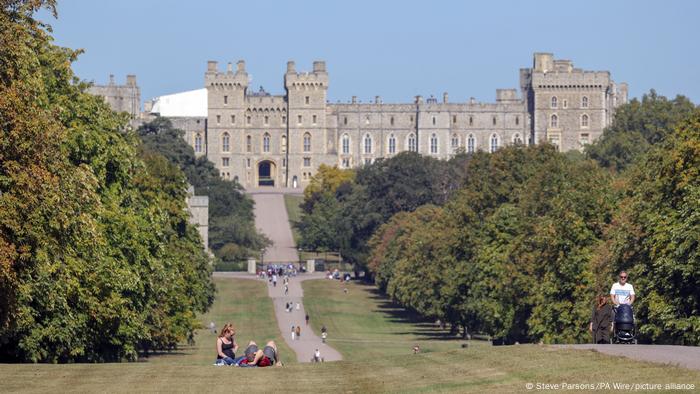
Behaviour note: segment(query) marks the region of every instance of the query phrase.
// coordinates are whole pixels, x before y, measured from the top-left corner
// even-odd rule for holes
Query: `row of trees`
[[[319,171],[315,189],[306,195],[302,224],[305,247],[342,248],[343,255],[370,270],[378,286],[400,304],[469,332],[484,333],[510,341],[580,342],[588,339],[587,327],[595,294],[607,294],[618,269],[628,269],[638,294],[636,311],[643,339],[665,343],[700,344],[700,255],[700,201],[697,189],[700,184],[700,119],[696,107],[682,95],[670,101],[654,92],[621,107],[613,125],[583,155],[577,152],[563,154],[548,145],[507,147],[493,154],[460,155],[444,163],[406,153],[362,168],[344,183],[330,181],[340,170]]]
[[[254,224],[253,201],[242,193],[243,189],[237,182],[222,179],[214,164],[205,157],[196,158],[193,149],[184,139],[184,131],[174,128],[168,118],[158,118],[139,127],[137,132],[143,143],[143,150],[157,153],[164,156],[183,171],[188,181],[195,189],[195,194],[209,196],[209,245],[214,254],[223,261],[243,261],[253,255],[257,256],[260,250],[269,245],[270,241],[263,235],[257,232]]]
[[[191,335],[198,324],[194,314],[205,311],[212,303],[214,290],[210,275],[210,260],[203,249],[197,230],[189,224],[185,204],[186,181],[182,172],[162,156],[140,148],[137,135],[125,131],[128,119],[111,111],[101,99],[85,93],[87,86],[75,77],[70,66],[80,52],[54,46],[46,27],[33,18],[42,6],[55,14],[55,0],[3,1],[0,18],[0,360],[46,362],[133,360],[143,350],[169,348]]]

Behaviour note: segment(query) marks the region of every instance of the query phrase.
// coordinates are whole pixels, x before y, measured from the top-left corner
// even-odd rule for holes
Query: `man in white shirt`
[[[628,275],[626,271],[621,271],[619,275],[619,282],[614,283],[610,291],[611,300],[616,307],[622,304],[627,304],[632,305],[635,300],[635,294],[633,286],[627,282],[628,278]]]

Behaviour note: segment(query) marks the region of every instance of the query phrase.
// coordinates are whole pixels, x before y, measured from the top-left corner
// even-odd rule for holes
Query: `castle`
[[[562,151],[577,150],[597,139],[611,122],[616,107],[627,102],[627,84],[615,84],[608,71],[589,71],[575,68],[570,60],[555,59],[551,53],[535,53],[533,67],[520,69],[520,96],[516,89],[497,89],[495,103],[476,102],[473,98],[466,102],[450,102],[446,92],[440,102],[432,97],[425,99],[418,95],[412,103],[383,103],[378,95],[372,103],[360,103],[354,96],[349,103],[328,103],[329,76],[324,61],[315,61],[311,72],[298,72],[293,61],[288,62],[284,79],[285,95],[273,95],[249,88],[249,78],[243,61],[237,62],[236,69],[229,63],[225,71],[219,70],[216,61],[209,61],[204,77],[206,88],[157,98],[146,104],[144,117],[159,115],[169,117],[177,127],[186,131],[185,138],[198,156],[204,155],[217,166],[223,178],[236,180],[245,188],[264,186],[304,188],[321,164],[350,168],[360,166],[406,151],[413,151],[445,160],[458,152],[494,151],[505,145],[549,142]]]

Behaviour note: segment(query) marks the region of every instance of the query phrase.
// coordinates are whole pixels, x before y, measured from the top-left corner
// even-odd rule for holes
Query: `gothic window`
[[[270,152],[270,134],[266,133],[265,133],[263,137],[263,152],[267,152],[266,153]]]
[[[202,152],[202,138],[201,134],[196,134],[195,139],[195,152],[199,153]]]
[[[584,96],[582,97],[581,106],[583,108],[588,108],[588,106],[589,102],[588,97]]]
[[[364,153],[367,154],[371,154],[372,152],[372,139],[370,135],[368,134],[366,134],[364,138]]]
[[[287,149],[287,139],[286,135],[282,135],[281,138],[281,151],[282,153],[286,153]]]
[[[350,142],[349,136],[346,134],[345,133],[342,137],[342,153],[345,154],[349,154],[349,150]]]
[[[252,138],[249,134],[246,138],[246,152],[251,153],[252,151]]]
[[[513,137],[513,141],[514,145],[522,145],[523,143],[522,139],[520,135],[521,134],[516,133]]]
[[[467,152],[470,153],[474,153],[476,145],[474,136],[471,133],[468,137],[467,144]]]
[[[587,114],[583,114],[581,117],[581,127],[585,128],[589,127],[589,117]]]
[[[557,108],[558,102],[556,95],[551,98],[551,108]]]
[[[311,137],[310,133],[305,133],[303,137],[303,152],[311,152]]]
[[[551,115],[550,126],[552,128],[557,128],[558,126],[558,117],[556,114],[552,114],[554,115]]]
[[[499,139],[497,134],[493,134],[491,137],[490,142],[490,152],[493,153],[497,151],[499,147]]]
[[[388,145],[389,154],[393,154],[396,153],[396,140],[393,134],[391,134],[389,138]]]
[[[222,137],[222,151],[225,152],[230,152],[230,137],[228,133],[224,133]]]
[[[416,138],[414,134],[410,134],[408,137],[408,150],[412,152],[417,152],[417,143]]]
[[[451,140],[451,146],[453,150],[454,151],[456,151],[458,149],[459,145],[459,137],[456,135],[458,134],[453,134]]]
[[[430,150],[431,154],[437,154],[438,152],[438,139],[436,134],[432,134],[430,140]]]

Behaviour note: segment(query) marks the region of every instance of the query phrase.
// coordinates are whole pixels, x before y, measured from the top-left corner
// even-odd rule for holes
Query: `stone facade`
[[[187,209],[190,215],[190,223],[196,226],[203,241],[204,249],[208,251],[208,213],[209,201],[208,196],[198,196],[194,195],[194,187],[188,186],[186,202],[187,204]]]
[[[245,188],[269,185],[283,187],[304,188],[320,164],[337,165],[342,168],[356,167],[409,150],[445,160],[460,151],[470,152],[480,150],[491,152],[505,145],[518,143],[527,144],[550,142],[563,151],[580,149],[600,136],[604,128],[610,124],[615,107],[627,101],[627,84],[614,84],[608,71],[585,71],[574,68],[570,60],[555,60],[550,53],[535,53],[533,67],[520,70],[520,97],[516,89],[497,89],[495,103],[476,102],[473,98],[466,102],[450,103],[446,92],[441,101],[431,97],[425,100],[418,95],[412,103],[383,103],[379,96],[371,103],[359,103],[354,96],[349,103],[330,104],[327,100],[329,78],[325,62],[315,61],[311,72],[297,72],[293,61],[288,62],[284,77],[285,95],[274,96],[262,91],[250,92],[245,62],[239,60],[235,72],[230,62],[225,72],[218,71],[217,62],[210,61],[205,75],[205,85],[208,91],[208,113],[206,130],[193,133],[189,141],[195,146],[194,141],[206,139],[206,144],[195,149],[200,155],[204,151],[226,179],[237,179]]]
[[[138,119],[141,115],[140,106],[141,99],[140,94],[140,90],[136,82],[136,76],[132,75],[127,75],[125,84],[121,85],[115,84],[114,75],[110,75],[110,79],[108,85],[94,85],[89,88],[88,92],[94,95],[103,97],[113,110],[119,112],[128,112],[132,120]]]
[[[229,62],[225,71],[219,71],[217,62],[209,61],[205,74],[206,116],[168,116],[177,128],[185,130],[185,138],[199,156],[206,156],[213,162],[225,179],[235,179],[246,188],[265,186],[304,188],[322,163],[350,169],[409,150],[446,160],[457,152],[492,151],[509,144],[551,143],[563,151],[578,150],[597,139],[611,122],[616,107],[627,102],[627,83],[615,84],[608,71],[589,71],[575,68],[570,60],[555,59],[551,53],[534,53],[533,67],[520,69],[520,89],[497,89],[495,103],[478,102],[472,98],[465,102],[450,102],[446,92],[441,99],[417,97],[410,103],[383,103],[378,95],[372,103],[361,103],[354,97],[347,103],[328,103],[329,76],[324,61],[315,61],[311,72],[298,72],[293,61],[288,62],[284,79],[285,95],[271,95],[263,90],[255,91],[249,87],[249,77],[242,60],[235,67]],[[138,89],[133,76],[127,76],[127,85],[109,85],[92,87],[93,93],[103,95],[115,110],[138,114]],[[144,120],[156,114],[142,114]]]

